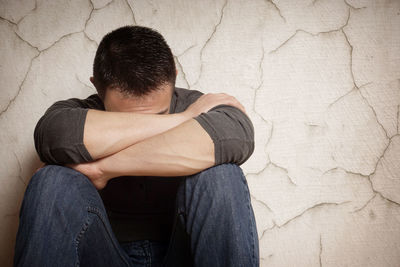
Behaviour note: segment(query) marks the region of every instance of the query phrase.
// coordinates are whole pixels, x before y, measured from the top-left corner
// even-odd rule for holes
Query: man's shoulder
[[[176,87],[175,86],[172,107],[172,112],[175,113],[181,112],[185,110],[188,106],[196,101],[203,93],[199,91],[195,90]]]
[[[104,104],[100,97],[96,94],[93,94],[84,99],[78,98],[70,98],[65,100],[61,100],[54,103],[50,109],[53,108],[67,107],[74,108],[80,108],[95,109],[104,110]]]
[[[181,88],[177,87],[175,87],[175,91],[176,95],[180,98],[195,97],[199,97],[204,94],[203,93],[197,90]]]
[[[181,88],[175,87],[175,94],[178,103],[181,102],[189,105],[197,100],[203,93],[197,90]]]

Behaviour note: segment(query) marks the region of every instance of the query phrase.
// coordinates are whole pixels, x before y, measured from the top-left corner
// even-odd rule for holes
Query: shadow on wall
[[[26,185],[22,187],[17,183],[10,183],[8,184],[14,188],[8,188],[7,192],[11,192],[14,194],[11,196],[1,196],[2,200],[11,206],[16,207],[15,212],[8,214],[4,214],[3,220],[1,224],[2,232],[0,242],[3,246],[0,256],[0,266],[12,266],[13,262],[15,239],[18,228],[19,222],[19,212],[23,199],[24,193],[29,182],[31,178],[39,167],[41,167],[43,163],[40,161],[38,156],[34,153],[30,153],[26,156],[26,160],[23,164],[24,168],[28,174],[26,176],[21,174],[18,176],[10,177],[10,179],[19,179]],[[14,203],[10,203],[10,201],[14,201]]]

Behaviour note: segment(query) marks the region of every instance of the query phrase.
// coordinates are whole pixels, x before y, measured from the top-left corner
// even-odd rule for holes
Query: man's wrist
[[[197,115],[190,109],[186,109],[186,110],[180,113],[177,113],[182,116],[183,120],[182,123],[187,121],[195,117]]]
[[[101,189],[105,187],[109,179],[110,179],[109,176],[104,170],[102,163],[105,158],[103,159],[102,159],[92,162],[93,170],[89,178],[93,184],[94,184],[97,189]]]

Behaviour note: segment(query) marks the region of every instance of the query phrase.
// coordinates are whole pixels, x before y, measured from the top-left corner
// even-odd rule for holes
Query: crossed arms
[[[243,108],[237,100],[224,94],[209,94],[196,97],[195,101],[183,110],[179,110],[174,114],[163,115],[153,114],[143,114],[123,112],[112,112],[97,110],[91,102],[95,98],[83,100],[73,99],[58,102],[48,109],[37,125],[35,131],[35,145],[41,160],[47,163],[66,165],[79,171],[86,175],[98,189],[103,188],[109,179],[120,176],[179,176],[193,174],[215,165],[225,163],[232,163],[241,164],[250,156],[254,148],[253,128],[250,121],[243,112]]]

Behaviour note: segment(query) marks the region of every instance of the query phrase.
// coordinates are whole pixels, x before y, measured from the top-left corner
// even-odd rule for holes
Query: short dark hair
[[[104,99],[106,90],[116,88],[129,96],[143,96],[165,84],[175,85],[176,75],[176,71],[174,59],[170,48],[161,34],[150,28],[139,26],[124,26],[113,31],[104,36],[99,45],[94,59],[93,70],[94,83],[100,97]]]

